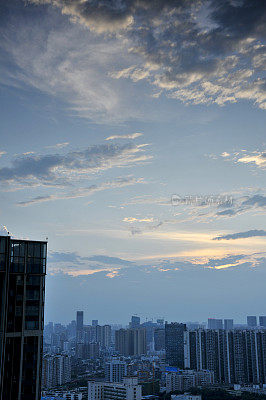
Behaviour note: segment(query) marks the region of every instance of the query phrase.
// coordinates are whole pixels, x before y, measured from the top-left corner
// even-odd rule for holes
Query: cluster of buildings
[[[167,322],[163,320],[141,322],[139,317],[133,315],[127,327],[119,325],[100,325],[98,320],[92,320],[90,324],[84,324],[84,311],[77,311],[76,319],[65,326],[59,323],[48,323],[44,328],[44,301],[47,243],[13,239],[8,236],[0,237],[0,400],[40,400],[42,391],[44,400],[104,400],[109,399],[129,400],[156,399],[160,392],[188,391],[193,387],[209,387],[213,386],[249,388],[260,393],[266,390],[266,316],[248,316],[246,324],[236,325],[232,319],[222,319],[210,318],[206,324]]]
[[[157,393],[164,389],[167,393],[177,391],[186,391],[193,387],[209,387],[213,385],[264,385],[266,380],[266,328],[264,315],[258,318],[259,324],[254,322],[254,317],[248,317],[246,325],[235,325],[232,319],[225,320],[210,318],[206,325],[197,323],[166,323],[161,319],[155,323],[151,321],[142,324],[139,317],[133,316],[130,322],[126,328],[116,325],[99,325],[98,320],[93,320],[90,325],[84,325],[84,313],[78,310],[76,320],[65,327],[59,324],[49,324],[45,329],[45,349],[47,353],[46,358],[50,360],[58,356],[53,352],[59,353],[63,356],[68,356],[71,361],[72,379],[79,376],[89,381],[90,400],[105,398],[107,390],[122,393],[129,393],[135,384],[136,388],[135,393],[139,393],[140,388],[143,397]],[[43,366],[43,388],[50,388],[59,385],[47,384]]]
[[[43,358],[42,365],[42,387],[46,389],[63,385],[66,383],[71,381],[71,360],[69,355],[65,354],[50,355],[46,354]]]
[[[214,382],[222,384],[264,384],[266,381],[266,329],[262,327],[258,329],[247,328],[245,329],[200,329],[188,330],[185,324],[174,323],[168,324],[166,323],[165,327],[166,363],[172,366],[182,369],[186,368],[199,371],[204,370],[214,371]]]
[[[166,367],[166,393],[177,391],[187,391],[192,388],[199,387],[203,387],[210,386],[214,384],[214,375],[213,371],[203,370],[198,371],[192,370],[181,370],[175,367]]]

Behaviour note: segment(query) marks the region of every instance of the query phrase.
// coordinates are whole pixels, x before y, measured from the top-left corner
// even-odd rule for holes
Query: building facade
[[[186,330],[186,325],[179,323],[169,323],[165,322],[165,341],[166,361],[170,366],[174,366],[184,370],[185,366],[185,341],[184,343],[185,338],[184,333]]]
[[[208,329],[223,329],[223,320],[221,319],[209,318],[208,321]]]
[[[142,390],[141,385],[138,385],[138,378],[124,378],[123,383],[116,383],[102,382],[88,381],[88,400],[142,400]]]
[[[69,356],[59,354],[61,355],[48,355],[44,356],[43,360],[42,373],[42,385],[44,389],[48,389],[62,385],[70,381],[71,379],[71,361]]]
[[[0,236],[0,243],[0,400],[39,400],[41,388],[41,371],[42,357],[45,281],[46,265],[47,243],[12,239],[8,236]]]
[[[234,324],[233,319],[224,319],[224,329],[227,330],[232,330],[234,328]]]
[[[105,366],[105,377],[106,381],[111,382],[123,382],[124,377],[128,376],[127,375],[127,363],[123,361],[117,360],[113,360],[111,361],[106,363]]]
[[[247,326],[250,327],[257,327],[257,317],[255,316],[247,316]]]
[[[187,355],[188,359],[188,368],[199,370],[206,369],[214,372],[214,379],[216,383],[235,384],[262,384],[266,383],[266,329],[226,330],[202,330],[197,330],[186,332],[188,347]]]
[[[191,370],[180,370],[176,368],[166,368],[166,391],[167,393],[175,391],[186,391],[194,387],[202,386],[208,386],[214,384],[214,374],[212,371],[204,370],[199,371]]]
[[[138,356],[146,354],[147,350],[146,337],[146,330],[142,328],[138,329],[120,329],[115,332],[115,347],[116,351],[120,354],[124,356]]]
[[[155,329],[154,334],[154,350],[157,351],[163,351],[165,348],[165,329],[163,328],[157,328],[159,329]]]

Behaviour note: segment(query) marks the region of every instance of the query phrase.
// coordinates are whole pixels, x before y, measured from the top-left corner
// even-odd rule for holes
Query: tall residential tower
[[[41,375],[44,309],[44,296],[46,265],[47,243],[33,241],[13,239],[8,236],[0,236],[0,400],[39,400],[41,388]]]

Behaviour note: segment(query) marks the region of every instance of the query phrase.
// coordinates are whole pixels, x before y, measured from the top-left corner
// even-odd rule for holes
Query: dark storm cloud
[[[245,238],[255,237],[262,236],[266,236],[266,231],[264,230],[251,230],[244,232],[240,232],[232,234],[218,236],[212,239],[215,240],[231,240]]]
[[[145,155],[143,145],[137,145],[129,144],[121,145],[106,144],[91,146],[84,150],[70,152],[62,155],[58,154],[50,155],[28,155],[20,157],[16,157],[13,161],[11,166],[0,168],[0,182],[11,183],[20,183],[32,185],[36,184],[49,185],[65,185],[70,183],[72,178],[82,178],[89,174],[102,170],[106,170],[115,167],[119,167],[131,165],[147,160],[150,157]],[[41,196],[39,201],[44,200]]]
[[[251,99],[261,108],[266,108],[265,81],[260,73],[265,65],[265,47],[263,43],[266,33],[266,2],[259,0],[245,0],[241,1],[219,0],[112,0],[108,1],[58,0],[30,0],[36,4],[52,4],[76,21],[99,33],[117,33],[127,38],[130,44],[130,52],[140,55],[143,61],[142,66],[134,66],[110,73],[113,78],[130,78],[135,81],[145,78],[162,90],[170,91],[170,95],[185,102],[198,103],[208,103],[215,102],[220,105],[242,99]]]

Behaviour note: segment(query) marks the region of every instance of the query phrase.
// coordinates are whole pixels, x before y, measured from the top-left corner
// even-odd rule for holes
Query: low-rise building
[[[88,400],[142,400],[142,390],[141,385],[138,384],[138,378],[124,378],[123,383],[98,382],[92,381],[88,381]]]
[[[188,394],[184,393],[186,394],[176,395],[171,395],[171,400],[201,400],[202,398],[202,396],[200,395],[194,395]]]
[[[214,381],[214,375],[213,371],[205,370],[196,371],[194,370],[180,370],[176,368],[171,367],[166,369],[166,391],[167,393],[175,391],[183,391],[191,389],[193,387],[213,385]]]
[[[105,377],[106,381],[111,382],[123,382],[124,377],[127,375],[127,363],[123,361],[117,360],[113,360],[111,361],[106,363],[105,368]]]

